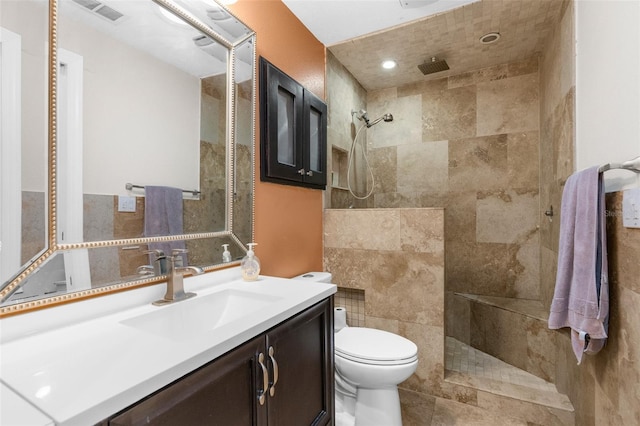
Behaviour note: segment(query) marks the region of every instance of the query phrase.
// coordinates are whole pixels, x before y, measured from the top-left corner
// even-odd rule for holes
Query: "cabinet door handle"
[[[272,398],[275,394],[275,385],[277,384],[278,380],[278,365],[273,355],[274,355],[274,349],[271,345],[269,348],[269,356],[271,361],[273,365],[273,371],[274,375],[273,382],[271,385],[270,390],[270,395]]]
[[[260,405],[264,405],[266,397],[267,392],[269,387],[269,380],[267,368],[264,364],[265,357],[263,353],[259,353],[258,362],[262,370],[263,380],[263,389],[258,391]]]
[[[305,170],[303,167],[301,170],[300,168],[297,172],[298,174],[303,175],[305,174]]]
[[[310,170],[306,172],[306,175],[309,176],[313,176],[313,171]]]

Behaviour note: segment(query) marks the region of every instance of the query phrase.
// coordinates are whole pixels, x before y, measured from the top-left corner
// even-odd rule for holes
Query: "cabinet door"
[[[267,334],[267,349],[274,361],[270,359],[271,381],[270,395],[268,400],[269,425],[328,425],[334,416],[334,378],[332,312],[333,300],[329,298],[281,325]]]
[[[303,149],[301,143],[303,136],[303,92],[303,88],[294,80],[274,66],[261,58],[261,83],[267,87],[261,93],[265,98],[261,100],[261,104],[267,107],[261,109],[261,119],[266,125],[262,127],[264,143],[262,145],[262,178],[266,180],[282,179],[294,182],[301,182],[304,176],[303,163]]]
[[[263,384],[262,369],[257,362],[259,353],[264,352],[264,337],[261,336],[228,353],[159,391],[110,420],[109,425],[169,425],[181,426],[198,425],[242,426],[267,425],[266,405],[259,405],[258,396]]]
[[[325,189],[327,180],[326,165],[326,151],[327,108],[324,102],[306,89],[304,92],[304,116],[306,120],[304,130],[303,140],[306,144],[307,152],[304,157],[304,168],[305,172],[304,181],[320,189]]]

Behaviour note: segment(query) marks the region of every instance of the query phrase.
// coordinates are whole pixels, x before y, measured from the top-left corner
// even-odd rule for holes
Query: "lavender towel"
[[[145,237],[172,235],[178,235],[183,234],[183,204],[182,189],[162,186],[145,186],[145,204],[144,233]],[[171,241],[169,242],[149,243],[149,250],[162,250],[166,255],[170,255],[173,249],[185,249],[185,241]],[[183,255],[183,265],[187,265],[186,260],[186,255]],[[150,262],[154,261],[153,256],[150,256]]]
[[[596,166],[574,174],[567,180],[562,197],[557,279],[548,324],[552,330],[570,326],[573,350],[580,365],[584,353],[592,354],[598,352],[606,343],[608,327],[609,301],[605,218],[604,187],[602,177]]]

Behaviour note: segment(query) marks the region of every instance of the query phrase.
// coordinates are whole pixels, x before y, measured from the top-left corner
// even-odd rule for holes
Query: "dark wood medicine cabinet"
[[[325,189],[327,180],[326,162],[327,120],[327,106],[322,100],[264,58],[260,56],[259,74],[260,90],[261,180],[269,182],[320,189]]]

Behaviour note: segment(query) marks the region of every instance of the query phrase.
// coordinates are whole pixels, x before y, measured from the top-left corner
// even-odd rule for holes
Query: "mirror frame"
[[[254,45],[252,62],[251,137],[250,145],[251,153],[251,240],[255,235],[255,157],[256,95],[257,82],[256,67],[256,32],[245,24],[223,5],[216,0],[219,6],[248,29],[249,33],[233,43],[218,34],[192,14],[171,0],[148,0],[152,1],[227,48],[229,56],[227,64],[226,141],[226,210],[224,231],[153,237],[146,237],[62,244],[57,241],[56,201],[57,197],[57,96],[58,42],[57,29],[59,0],[49,0],[48,93],[48,146],[47,221],[46,246],[39,256],[29,264],[21,269],[7,285],[0,289],[0,302],[7,300],[31,274],[35,272],[51,257],[58,252],[79,249],[85,249],[144,244],[159,242],[213,238],[231,238],[242,250],[246,251],[244,244],[233,232],[235,176],[235,148],[236,144],[235,113],[235,93],[236,89],[235,71],[236,55],[235,48],[251,39]],[[0,307],[0,318],[11,315],[99,296],[161,282],[167,279],[166,274],[84,290]],[[203,266],[205,273],[239,265],[239,260],[228,263]]]

